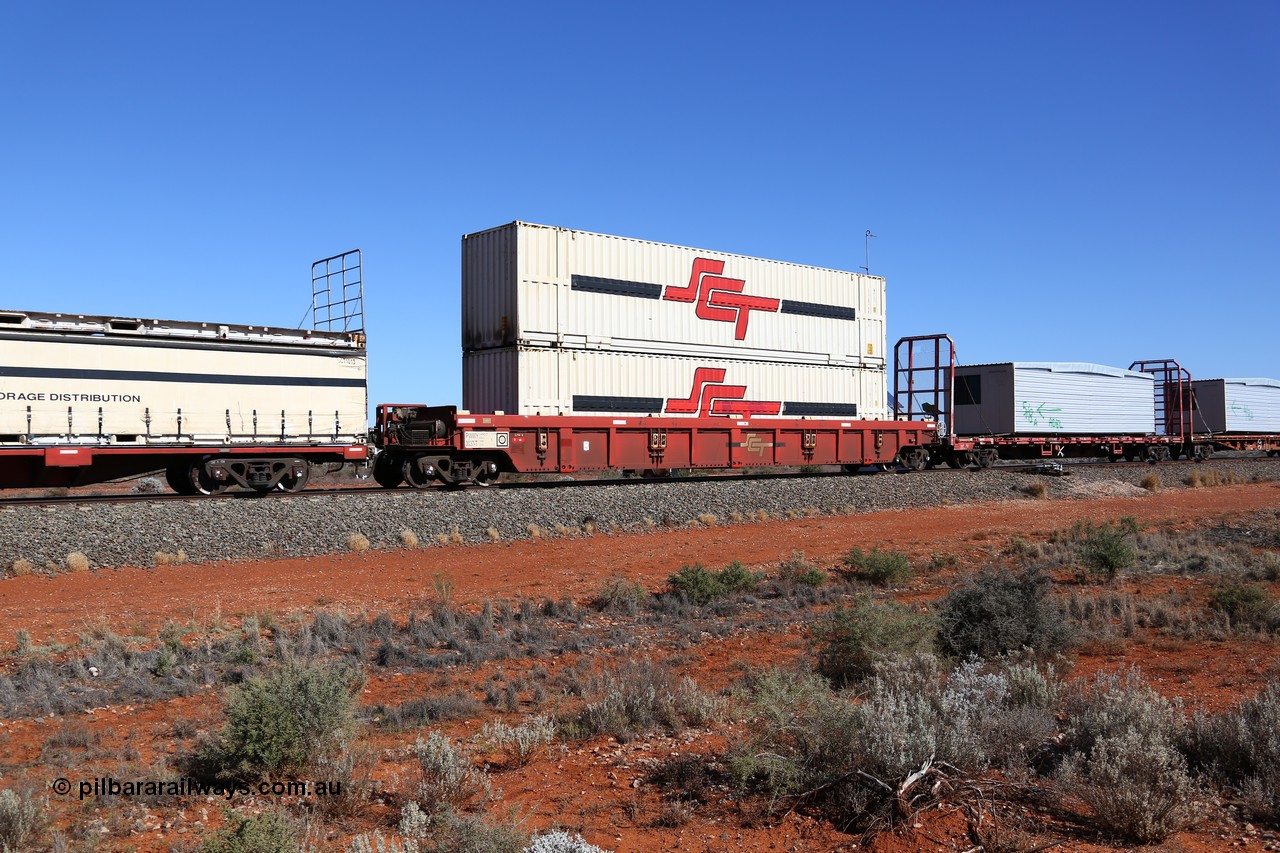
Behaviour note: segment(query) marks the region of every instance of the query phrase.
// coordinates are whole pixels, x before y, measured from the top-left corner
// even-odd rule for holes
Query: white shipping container
[[[207,442],[320,444],[364,442],[367,427],[366,360],[363,334],[279,329],[212,323],[145,320],[0,310],[0,444],[174,444]]]
[[[1236,378],[1228,379],[1197,380],[1192,383],[1195,406],[1194,432],[1257,434],[1280,434],[1280,381],[1266,378]]]
[[[546,346],[803,363],[884,367],[886,350],[884,278],[613,236],[517,222],[463,237],[463,350],[468,351],[513,346]]]
[[[735,360],[536,347],[521,347],[468,352],[463,357],[463,406],[472,412],[535,415],[690,416],[743,413],[759,416],[877,419],[887,418],[885,374],[878,370],[817,365],[769,363]]]
[[[955,371],[954,420],[957,435],[1003,435],[1026,434],[1072,435],[1146,435],[1155,433],[1154,375],[1095,364],[1022,362],[1016,363],[958,366]]]

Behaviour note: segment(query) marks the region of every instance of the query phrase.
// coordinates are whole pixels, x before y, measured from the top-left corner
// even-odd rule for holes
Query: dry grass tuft
[[[1162,482],[1159,474],[1152,472],[1144,476],[1141,481],[1141,487],[1153,493],[1159,490],[1162,486]]]
[[[1025,489],[1026,494],[1031,497],[1038,500],[1044,500],[1048,498],[1049,492],[1048,484],[1042,481],[1038,481],[1028,485]]]
[[[12,563],[11,570],[11,574],[16,577],[23,576],[31,574],[34,569],[34,565],[31,561],[24,558],[19,558]]]
[[[801,511],[804,516],[811,518],[816,517],[822,514],[822,511],[816,507],[804,507]]]
[[[652,518],[646,516],[642,518],[642,523],[647,530],[651,531],[655,530],[657,526],[655,522]]]
[[[89,559],[83,552],[77,551],[73,551],[67,555],[65,562],[68,570],[72,572],[82,572],[90,569],[90,563]]]
[[[598,530],[597,524],[593,520],[588,520],[583,522],[583,531],[589,536],[593,536]]]
[[[567,526],[558,522],[554,524],[554,529],[557,534],[563,536],[574,536],[581,532],[576,526],[572,527]]]
[[[405,528],[400,531],[399,536],[399,540],[402,546],[407,549],[415,549],[419,547],[420,543],[418,535],[411,529]]]
[[[364,534],[357,532],[349,535],[346,541],[347,548],[350,552],[360,554],[370,549],[370,541]]]
[[[442,572],[436,572],[432,578],[432,588],[438,600],[443,604],[450,604],[453,598],[454,584],[452,577]]]
[[[545,531],[541,527],[536,524],[531,522],[526,527],[529,534],[530,538],[536,540],[540,539],[545,535]]]
[[[800,512],[794,509],[786,509],[784,513],[786,518],[794,520],[800,518]]]
[[[489,526],[486,530],[486,534],[491,542],[501,542],[501,534],[495,527]]]
[[[449,535],[449,543],[452,544],[460,545],[464,543],[464,538],[460,531],[459,527],[456,524],[452,529]]]
[[[442,546],[446,546],[450,544],[450,538],[449,534],[443,533],[438,533],[434,538],[438,545]]]
[[[709,513],[702,513],[697,516],[697,520],[702,524],[708,527],[712,527],[716,526],[718,522],[718,518],[715,514]]]
[[[742,513],[735,510],[729,513],[729,518],[731,522],[736,523],[740,523],[744,521],[745,517]]]
[[[159,551],[155,552],[153,558],[155,566],[159,567],[164,566],[178,565],[186,563],[188,558],[184,550],[179,549],[177,552],[167,552]]]

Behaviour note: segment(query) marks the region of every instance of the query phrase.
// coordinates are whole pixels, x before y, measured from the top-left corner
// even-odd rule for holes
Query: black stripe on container
[[[661,413],[664,403],[663,398],[629,397],[584,395],[574,395],[573,404],[575,411],[590,412],[645,413]]]
[[[792,300],[782,300],[779,313],[793,314],[825,318],[849,320],[856,320],[856,312],[854,308],[816,303],[811,303]]]
[[[857,415],[857,404],[820,403],[806,402],[783,402],[782,414],[800,417],[852,417]]]
[[[205,374],[124,370],[35,368],[0,366],[0,377],[157,382],[204,384],[231,384],[265,386],[335,387],[365,387],[364,379],[217,374]]]
[[[654,299],[660,298],[663,289],[662,285],[640,282],[576,275],[572,275],[571,280],[571,289],[577,291],[600,293]]]

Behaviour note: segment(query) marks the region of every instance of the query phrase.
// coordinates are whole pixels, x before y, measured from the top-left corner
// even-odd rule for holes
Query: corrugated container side
[[[1254,434],[1280,434],[1280,381],[1264,378],[1228,378],[1193,381],[1195,405],[1195,432]]]
[[[698,353],[713,357],[878,367],[885,363],[885,286],[882,278],[762,259],[523,223],[515,223],[463,239],[463,349],[473,350],[515,345],[537,345],[652,353]]]
[[[281,441],[307,443],[362,441],[367,428],[366,361],[364,348],[333,348],[322,346],[278,346],[210,339],[132,337],[9,331],[0,337],[0,365],[9,365],[0,412],[0,435],[6,443],[167,443],[197,440],[239,442]]]
[[[633,416],[653,415],[688,416],[745,412],[758,416],[878,419],[887,417],[884,372],[876,370],[799,364],[777,364],[737,360],[692,358],[604,351],[576,351],[547,348],[508,348],[465,353],[463,359],[464,408],[474,412],[537,415],[562,414]]]
[[[1083,363],[1023,363],[958,367],[955,412],[956,432],[963,435],[1010,434],[1106,435],[1155,433],[1154,400],[1154,380],[1151,374]]]

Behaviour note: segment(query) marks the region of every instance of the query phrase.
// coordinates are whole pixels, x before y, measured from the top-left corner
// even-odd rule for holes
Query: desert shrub
[[[597,610],[628,615],[635,615],[648,598],[649,593],[640,583],[620,578],[610,578],[591,602]]]
[[[372,835],[362,834],[353,837],[347,849],[347,853],[419,853],[419,847],[416,841],[412,839],[401,839],[397,841],[394,837],[386,838],[379,831],[375,831]]]
[[[346,540],[346,546],[350,552],[359,554],[368,550],[371,546],[370,540],[363,533],[357,532],[350,533]]]
[[[1187,728],[1182,746],[1193,767],[1233,787],[1256,818],[1280,826],[1280,683],[1272,683],[1259,693],[1230,710],[1214,715],[1197,714]]]
[[[72,572],[80,572],[88,570],[91,565],[89,558],[82,551],[73,551],[66,556],[66,565],[68,570]]]
[[[1072,630],[1060,607],[1049,597],[1052,579],[1031,569],[1018,577],[1006,570],[982,572],[948,594],[938,608],[939,644],[943,652],[963,658],[973,655],[987,659],[1028,648],[1042,657],[1068,649],[1072,642]]]
[[[43,828],[44,822],[45,804],[40,803],[30,792],[4,789],[0,791],[0,850],[21,850],[29,848]]]
[[[861,826],[908,817],[916,804],[928,803],[938,764],[951,765],[947,775],[976,773],[993,764],[1016,760],[1052,736],[1055,724],[1051,709],[1015,705],[1006,675],[983,671],[975,660],[944,681],[933,657],[919,656],[885,665],[864,688],[865,699],[859,704],[814,674],[774,671],[751,678],[741,694],[748,722],[746,740],[729,753],[728,764],[732,780],[739,787],[760,792],[792,809],[802,802],[815,805],[843,826]]]
[[[748,571],[739,562],[735,561],[720,571],[712,572],[699,564],[682,566],[677,572],[668,578],[668,586],[673,593],[680,594],[696,605],[702,606],[728,595],[756,590],[762,576]]]
[[[1114,579],[1119,570],[1133,565],[1137,559],[1137,552],[1133,545],[1126,537],[1136,532],[1136,525],[1122,521],[1119,528],[1106,521],[1096,527],[1093,523],[1077,524],[1075,530],[1080,556],[1091,569],[1108,580]]]
[[[397,706],[378,705],[372,710],[371,717],[381,720],[381,725],[393,728],[400,728],[468,717],[476,714],[480,707],[478,703],[470,697],[460,692],[439,696],[429,696],[408,700]]]
[[[904,553],[893,551],[881,551],[877,545],[869,552],[864,553],[861,549],[856,547],[850,550],[844,558],[844,562],[850,573],[868,582],[883,586],[909,581],[912,575],[908,558]]]
[[[1185,760],[1166,735],[1153,728],[1136,727],[1098,738],[1087,756],[1078,752],[1064,764],[1058,778],[1065,789],[1083,801],[1091,809],[1095,823],[1107,832],[1144,844],[1157,843],[1187,826],[1194,817],[1196,788],[1188,774]]]
[[[218,737],[203,747],[201,757],[208,768],[217,776],[237,776],[302,767],[324,755],[331,754],[349,739],[354,729],[353,693],[361,684],[356,672],[346,666],[302,666],[290,664],[268,678],[255,678],[231,688],[225,700],[226,725]]]
[[[1150,492],[1157,492],[1161,487],[1162,483],[1160,475],[1156,473],[1148,473],[1141,479],[1141,487]]]
[[[577,720],[583,730],[590,733],[608,733],[622,741],[641,733],[657,730],[679,731],[687,726],[704,726],[722,711],[722,703],[702,692],[690,677],[677,677],[671,668],[645,659],[627,662],[617,674],[605,673],[596,692],[597,699],[588,703]]]
[[[716,574],[716,578],[724,588],[727,594],[734,594],[754,592],[758,587],[763,576],[747,570],[739,561],[734,560]]]
[[[413,753],[421,771],[421,778],[418,788],[418,799],[429,804],[457,808],[476,802],[483,802],[491,796],[492,790],[484,773],[475,769],[466,755],[450,738],[433,730],[426,739],[418,738],[413,748]]]
[[[668,585],[672,592],[682,594],[693,604],[703,605],[725,595],[726,591],[715,575],[700,564],[684,565],[674,574],[668,578]]]
[[[1136,667],[1121,672],[1109,674],[1098,673],[1091,682],[1077,683],[1065,698],[1066,729],[1063,744],[1066,751],[1090,755],[1097,741],[1117,737],[1131,731],[1140,732],[1149,743],[1159,739],[1175,741],[1183,720],[1180,705],[1163,697],[1148,685]]]
[[[554,721],[546,716],[533,716],[516,726],[509,726],[500,721],[493,721],[485,725],[482,730],[482,736],[488,738],[498,747],[507,751],[509,758],[508,765],[516,767],[525,766],[538,754],[553,741],[556,729]]]
[[[796,551],[791,556],[780,563],[778,574],[780,583],[787,586],[796,585],[814,588],[822,586],[827,582],[828,576],[826,572],[806,560],[802,552]]]
[[[563,831],[554,831],[535,836],[523,853],[609,853],[604,849],[586,842],[580,835],[572,835]]]
[[[1227,616],[1233,627],[1265,628],[1280,627],[1280,620],[1272,613],[1276,603],[1274,598],[1266,588],[1255,584],[1233,584],[1216,590],[1209,599],[1211,607]]]
[[[839,684],[870,677],[878,663],[890,658],[928,651],[933,647],[936,629],[933,618],[927,614],[915,612],[894,603],[877,604],[867,596],[860,596],[848,607],[838,606],[812,626],[810,638],[816,658],[816,670]]]
[[[274,811],[268,811],[257,815],[243,816],[233,813],[229,813],[229,824],[204,839],[199,848],[199,853],[299,853],[300,849],[297,839],[297,830],[285,815]]]
[[[1030,497],[1040,500],[1047,499],[1049,494],[1049,485],[1041,479],[1025,487],[1025,493]]]

